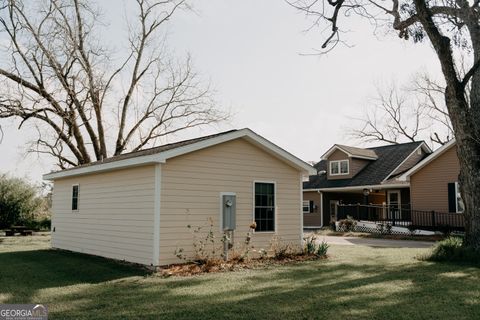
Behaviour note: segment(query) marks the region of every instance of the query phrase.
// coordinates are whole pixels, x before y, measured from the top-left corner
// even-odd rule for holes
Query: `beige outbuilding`
[[[267,248],[273,237],[285,242],[300,245],[302,240],[302,182],[304,177],[317,173],[311,166],[248,129],[242,129],[175,143],[105,159],[101,161],[44,175],[44,179],[54,181],[53,202],[52,247],[148,265],[157,266],[180,262],[174,252],[181,247],[188,254],[193,254],[193,241],[191,231],[187,226],[201,226],[208,228],[208,220],[213,221],[216,239],[221,239],[225,225],[224,214],[234,215],[235,241],[241,241],[253,220],[258,226],[252,236],[252,244],[257,248]]]

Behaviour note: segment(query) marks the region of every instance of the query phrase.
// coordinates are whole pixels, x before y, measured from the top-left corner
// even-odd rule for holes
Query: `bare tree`
[[[466,235],[464,245],[472,247],[475,251],[480,251],[480,174],[480,38],[480,0],[330,0],[291,0],[290,4],[313,18],[314,25],[326,25],[330,29],[326,39],[322,45],[322,49],[328,51],[341,42],[340,26],[343,20],[355,15],[367,18],[374,23],[390,30],[398,32],[400,38],[417,42],[426,40],[430,42],[439,61],[445,82],[444,97],[456,141],[457,152],[460,163],[459,182],[465,206]],[[467,55],[470,59],[465,73],[461,72],[463,62],[459,57],[459,52]]]
[[[444,88],[433,81],[427,75],[417,75],[411,85],[399,88],[394,82],[386,88],[377,87],[377,95],[369,100],[369,104],[365,110],[365,114],[357,121],[358,127],[351,128],[350,135],[362,141],[369,142],[380,141],[395,144],[403,142],[411,142],[425,140],[430,140],[432,146],[446,144],[453,136],[449,115],[443,99]]]
[[[87,0],[46,0],[30,2],[19,0],[0,0],[0,34],[4,59],[0,63],[0,118],[20,119],[19,129],[26,123],[32,123],[39,135],[31,149],[54,157],[61,168],[78,165],[154,145],[164,137],[194,127],[215,123],[226,119],[229,115],[215,108],[209,87],[202,84],[197,74],[192,70],[190,58],[183,62],[178,62],[169,54],[165,44],[164,27],[177,11],[189,7],[184,0],[167,0],[163,1],[135,0],[136,10],[128,24],[128,30],[125,34],[125,48],[116,51],[109,47],[108,31],[103,22],[100,10]]]

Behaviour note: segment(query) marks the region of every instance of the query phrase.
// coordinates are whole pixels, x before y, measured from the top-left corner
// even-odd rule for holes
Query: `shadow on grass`
[[[134,282],[129,281],[109,283],[62,296],[63,303],[69,305],[82,301],[71,309],[53,314],[63,317],[81,319],[113,317],[121,318],[164,319],[304,319],[437,319],[441,318],[480,319],[479,296],[480,271],[475,268],[461,268],[457,266],[422,263],[408,266],[384,267],[368,264],[331,264],[320,262],[310,262],[301,264],[247,272],[241,272],[182,278],[161,279],[153,277]],[[96,310],[95,315],[84,311]]]
[[[40,289],[60,287],[82,284],[92,284],[134,276],[142,276],[147,274],[147,271],[133,266],[98,257],[74,253],[65,251],[53,250],[41,250],[21,251],[0,253],[0,294],[9,297],[4,303],[27,303],[35,292]]]
[[[386,262],[382,260],[381,250],[371,251],[347,261],[327,260],[272,267],[262,270],[245,271],[197,276],[189,278],[175,278],[163,279],[155,276],[141,277],[146,275],[145,271],[102,258],[67,252],[48,250],[0,253],[0,297],[4,294],[8,299],[2,303],[44,303],[48,305],[53,318],[90,319],[116,318],[169,319],[401,319],[480,319],[480,313],[480,269],[456,265],[411,261],[406,263]]]

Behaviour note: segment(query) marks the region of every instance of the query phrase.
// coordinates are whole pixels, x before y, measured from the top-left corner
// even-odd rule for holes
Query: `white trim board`
[[[360,191],[364,189],[378,189],[383,190],[390,189],[409,188],[411,184],[407,183],[404,183],[400,184],[393,184],[367,185],[359,186],[343,187],[327,188],[305,189],[302,191],[307,192],[320,191],[325,193],[337,191]]]
[[[309,175],[314,175],[318,173],[312,166],[247,128],[246,128],[207,139],[187,145],[162,152],[152,155],[140,156],[128,159],[115,161],[83,167],[75,168],[67,170],[49,173],[44,175],[42,179],[50,180],[99,172],[108,171],[124,168],[148,164],[165,163],[168,159],[216,145],[222,143],[242,138],[246,140],[300,171]]]
[[[323,160],[327,160],[327,159],[335,150],[339,150],[346,154],[351,158],[355,158],[369,160],[377,160],[378,158],[377,156],[373,157],[363,156],[358,155],[354,155],[351,153],[342,148],[340,145],[335,144],[320,158]]]
[[[162,177],[161,164],[155,164],[155,180],[154,185],[155,183],[154,192],[155,192],[154,197],[154,212],[153,235],[153,251],[152,262],[153,266],[159,266],[160,264],[159,258],[160,254],[160,228],[161,194],[161,183]]]
[[[274,185],[274,231],[254,231],[254,233],[265,234],[277,234],[278,229],[277,222],[277,209],[278,211],[277,204],[277,183],[276,181],[266,180],[254,180],[252,184],[253,189],[252,192],[253,203],[252,204],[252,221],[256,221],[255,218],[255,205],[256,199],[255,192],[255,186],[257,183],[272,184]]]

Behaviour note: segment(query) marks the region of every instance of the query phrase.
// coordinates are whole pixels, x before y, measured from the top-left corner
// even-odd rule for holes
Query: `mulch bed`
[[[175,264],[164,267],[157,270],[157,274],[162,277],[169,277],[174,276],[185,277],[208,273],[228,272],[252,269],[260,269],[272,266],[284,265],[289,264],[306,261],[320,260],[328,258],[328,256],[322,257],[315,255],[292,255],[281,258],[264,258],[252,259],[245,261],[228,261],[226,262],[220,259],[216,260],[210,260],[205,263],[200,264],[200,263],[191,262],[182,264]]]

